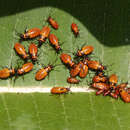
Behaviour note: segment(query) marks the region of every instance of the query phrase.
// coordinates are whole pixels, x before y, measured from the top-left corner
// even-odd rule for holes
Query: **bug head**
[[[76,54],[77,57],[78,55],[78,57],[82,56],[82,54],[80,50],[78,50]]]
[[[56,66],[54,66],[50,64],[48,66],[49,71],[50,70],[51,70]]]
[[[119,86],[119,88],[123,89],[127,87],[128,83],[128,82],[124,83],[121,83]]]
[[[45,41],[45,40],[40,38],[38,41],[38,48],[40,48]]]
[[[57,46],[56,51],[57,54],[59,54],[62,50],[60,46]]]
[[[17,71],[17,75],[22,75],[23,74],[23,70],[22,69],[18,69]]]
[[[90,58],[85,56],[83,59],[83,64],[87,65],[88,63],[89,60],[90,62]]]
[[[74,33],[74,34],[76,38],[79,37],[79,31],[75,32]]]
[[[69,92],[70,90],[71,92],[70,88],[71,87],[65,89]]]
[[[52,19],[50,15],[47,20],[47,22],[50,22],[51,18]]]
[[[11,71],[11,75],[14,75],[16,71],[15,69],[11,69],[10,73]]]

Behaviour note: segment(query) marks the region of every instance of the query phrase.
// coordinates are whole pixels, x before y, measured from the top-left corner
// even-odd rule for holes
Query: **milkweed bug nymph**
[[[68,77],[67,80],[68,83],[73,84],[79,84],[80,80],[79,80],[74,77]]]
[[[60,56],[61,61],[66,65],[70,66],[68,67],[73,67],[75,63],[73,62],[70,55],[64,53],[63,52]]]
[[[117,84],[118,80],[118,78],[116,74],[111,74],[113,75],[110,75],[109,79],[109,83],[113,86]]]
[[[24,40],[31,39],[35,38],[40,35],[41,30],[38,28],[34,28],[27,30],[26,28],[25,31],[23,34],[18,33],[18,35],[19,35],[21,39],[19,40]]]
[[[46,37],[47,39],[50,33],[50,28],[48,26],[44,26],[41,31],[40,34],[40,38],[38,39],[39,43],[39,48],[42,44],[43,43],[46,41]]]
[[[5,69],[0,70],[0,79],[6,79],[14,75],[15,73],[15,69],[3,68]]]
[[[106,70],[106,67],[102,65],[102,64],[97,61],[93,61],[91,60],[89,61],[88,62],[88,68],[96,71],[101,71]]]
[[[61,49],[61,48],[59,44],[58,38],[53,34],[50,34],[49,36],[49,40],[51,44],[56,50],[58,53]]]
[[[78,50],[76,55],[79,56],[79,57],[88,55],[92,53],[94,49],[93,46],[84,46],[80,49],[82,50]]]
[[[71,29],[73,32],[76,38],[79,34],[79,30],[77,24],[73,23],[71,25]]]
[[[50,65],[49,65],[46,67],[42,68],[36,72],[35,79],[37,80],[41,80],[45,78],[49,73],[52,69],[53,71],[54,66]]]
[[[29,72],[33,69],[33,64],[30,62],[23,64],[22,67],[17,70],[17,74],[20,75],[22,75]]]
[[[32,61],[35,62],[37,60],[37,56],[38,50],[37,45],[33,43],[32,42],[29,46],[29,53],[31,56]]]
[[[60,87],[53,87],[51,90],[51,94],[67,94],[70,90],[70,88]]]
[[[28,54],[27,54],[23,45],[19,43],[15,43],[14,48],[17,54],[23,58],[25,60],[29,59],[28,58]]]
[[[56,22],[51,16],[49,16],[47,21],[48,21],[51,26],[55,29],[57,30],[59,27],[58,22],[57,24],[57,20]]]

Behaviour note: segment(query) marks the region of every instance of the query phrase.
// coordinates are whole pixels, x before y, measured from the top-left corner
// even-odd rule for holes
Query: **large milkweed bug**
[[[40,34],[40,38],[38,39],[39,43],[39,46],[41,46],[44,41],[45,43],[46,37],[47,39],[50,33],[50,28],[48,26],[44,26],[41,31]]]
[[[35,79],[37,80],[41,80],[45,78],[49,73],[52,69],[53,71],[54,66],[50,65],[49,65],[46,67],[42,68],[36,72]]]
[[[17,54],[23,58],[25,60],[29,59],[28,58],[28,54],[27,54],[23,45],[19,43],[15,43],[14,48]]]
[[[85,78],[88,73],[88,66],[84,64],[83,64],[81,68],[80,67],[79,77],[81,78]]]
[[[57,20],[56,22],[50,15],[47,20],[52,27],[57,30],[59,27],[58,22],[57,24]]]
[[[22,40],[26,40],[35,38],[40,35],[41,30],[38,28],[34,28],[27,30],[26,28],[23,34],[19,33],[17,33],[20,37],[20,42]]]
[[[116,74],[112,74],[111,76],[110,74],[109,81],[110,85],[111,85],[113,86],[117,84],[118,80],[118,78]]]
[[[81,81],[79,80],[74,77],[68,77],[67,80],[68,83],[73,84],[77,84]]]
[[[70,73],[71,77],[76,77],[79,73],[82,67],[83,67],[83,63],[80,61],[79,63],[74,65],[73,68],[70,69]]]
[[[103,74],[105,73],[101,72],[98,72],[97,75],[94,76],[92,80],[93,82],[97,83],[101,82],[106,83],[108,81],[108,77]]]
[[[75,36],[76,38],[79,34],[79,30],[77,24],[73,23],[71,25],[71,29]]]
[[[120,96],[124,102],[129,103],[130,103],[130,95],[129,91],[126,90],[128,89],[120,88],[119,87],[119,92]]]
[[[96,95],[98,95],[105,92],[105,91],[109,90],[110,86],[109,84],[103,83],[99,82],[101,83],[92,83],[92,87],[98,89],[98,92],[97,90]]]
[[[0,79],[6,79],[14,75],[15,73],[15,69],[3,68],[4,69],[0,70]]]
[[[60,87],[53,87],[51,90],[51,94],[67,94],[70,90],[70,88]]]
[[[31,71],[32,70],[34,65],[30,62],[23,64],[22,67],[17,70],[17,74],[20,75],[22,75]]]
[[[71,56],[67,54],[63,53],[60,55],[60,57],[61,61],[66,65],[70,67],[73,67],[75,63],[73,62]]]
[[[33,43],[32,42],[29,46],[29,53],[33,62],[35,62],[37,60],[37,56],[38,50],[37,45]]]
[[[76,55],[79,56],[79,57],[88,55],[92,53],[94,49],[93,46],[86,46],[88,45],[84,46],[80,49],[82,50],[78,50]]]
[[[102,64],[97,61],[95,61],[89,60],[87,63],[89,69],[96,70],[97,71],[101,71],[106,70],[106,67],[102,65]]]
[[[61,49],[61,47],[60,47],[58,38],[53,34],[50,34],[49,36],[49,40],[51,44],[56,50],[58,53]]]

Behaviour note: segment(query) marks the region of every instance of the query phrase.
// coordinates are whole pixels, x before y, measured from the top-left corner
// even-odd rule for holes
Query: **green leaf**
[[[122,0],[115,1],[109,0],[102,0],[98,1],[92,0],[66,0],[62,1],[56,0],[33,0],[29,1],[25,0],[15,0],[11,1],[7,0],[0,0],[0,31],[1,29],[0,38],[0,66],[6,66],[11,67],[11,63],[15,67],[19,58],[13,49],[15,43],[18,42],[18,37],[15,33],[16,31],[22,33],[26,27],[29,28],[37,27],[41,29],[43,25],[47,25],[46,20],[50,14],[58,22],[60,26],[58,30],[51,29],[51,33],[54,33],[59,39],[60,43],[65,42],[62,46],[63,50],[67,50],[71,52],[76,52],[84,43],[94,46],[94,52],[93,59],[100,60],[103,64],[107,66],[108,74],[116,73],[119,78],[119,82],[125,81],[129,81],[130,75],[130,45],[130,29],[130,16],[129,18],[130,10],[129,11],[130,5],[129,0],[122,1]],[[0,102],[1,102],[0,118],[1,122],[0,129],[3,130],[43,130],[41,129],[50,130],[54,129],[59,130],[63,129],[70,130],[99,130],[109,129],[118,130],[128,130],[130,121],[128,111],[129,105],[124,103],[120,100],[115,100],[108,97],[98,96],[99,97],[93,96],[96,94],[75,94],[57,97],[53,96],[49,96],[49,94],[42,94],[37,93],[33,94],[1,94]],[[33,71],[25,75],[24,76],[24,81],[22,76],[19,77],[14,84],[14,79],[0,80],[0,87],[37,87],[70,86],[66,81],[66,80],[69,75],[69,71],[62,65],[56,68],[57,71],[51,71],[49,77],[39,82],[35,80],[35,73],[42,66],[35,65]],[[39,58],[41,63],[46,65],[54,62],[57,56],[54,49],[46,42],[39,50],[40,54]],[[80,30],[80,37],[75,38],[70,27],[72,22],[75,22],[78,26]],[[88,75],[80,84],[74,87],[87,87],[87,81],[91,83],[91,77]],[[25,42],[22,43],[28,52],[29,42]],[[61,63],[59,57],[56,65]]]
[[[97,97],[93,94],[80,93],[72,94],[64,96],[65,95],[57,96],[51,96],[48,94],[36,93],[30,94],[1,94],[0,97],[1,110],[0,112],[1,122],[0,129],[3,130],[43,130],[41,129],[49,130],[62,130],[66,129],[71,130],[94,130],[92,129],[101,130],[129,130],[129,126],[130,122],[129,118],[130,116],[129,110],[130,108],[129,104],[125,104],[124,102],[107,97],[99,96]]]

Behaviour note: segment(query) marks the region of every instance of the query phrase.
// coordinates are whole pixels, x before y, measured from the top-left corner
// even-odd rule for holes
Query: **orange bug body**
[[[50,33],[50,28],[48,26],[44,26],[46,27],[43,27],[40,33],[40,38],[38,40],[40,44],[44,42],[45,42],[46,38],[48,38],[48,37]]]
[[[77,84],[81,81],[73,77],[68,77],[67,80],[68,83],[75,84]]]
[[[73,67],[75,63],[73,62],[70,55],[63,53],[60,55],[60,58],[62,62],[70,67]]]
[[[46,66],[48,67],[42,68],[36,73],[35,78],[37,80],[41,80],[45,78],[49,73],[52,69],[54,67],[51,65]]]
[[[96,95],[98,95],[108,90],[109,90],[110,86],[108,84],[104,83],[94,83],[93,82],[92,87],[98,89],[98,92],[97,90]]]
[[[120,90],[119,88],[119,92],[121,97],[124,102],[129,103],[130,103],[130,95],[125,89],[121,88]]]
[[[58,21],[56,21],[52,18],[49,16],[47,21],[48,21],[53,28],[57,30],[59,27],[58,23],[56,22]]]
[[[81,61],[77,64],[73,66],[75,67],[71,68],[70,73],[71,77],[76,77],[79,73],[82,67],[83,67],[83,63]]]
[[[76,37],[79,35],[79,32],[77,24],[73,23],[71,25],[71,29]]]
[[[37,60],[37,56],[38,50],[37,45],[36,45],[33,43],[31,43],[29,47],[29,52],[33,61],[36,61]]]
[[[87,65],[89,60],[91,59],[87,57],[86,56],[83,60],[83,64]]]
[[[101,64],[97,61],[88,61],[88,68],[94,70],[95,70],[99,71],[97,70],[102,71],[106,69],[106,67]]]
[[[109,83],[113,86],[117,84],[118,80],[118,79],[117,75],[113,74],[111,75],[110,75],[109,79]]]
[[[13,69],[3,68],[5,69],[0,70],[0,77],[1,79],[5,79],[15,74],[15,70]]]
[[[29,29],[27,32],[25,29],[25,33],[20,35],[21,39],[25,40],[28,39],[32,39],[40,35],[41,30],[38,28],[31,28],[33,29]]]
[[[70,88],[60,87],[54,87],[51,89],[51,93],[54,94],[65,94],[69,92],[70,90]]]
[[[92,53],[94,49],[93,46],[84,46],[82,49],[77,51],[77,56],[81,56],[88,55]]]
[[[30,72],[33,68],[33,64],[31,62],[27,62],[29,63],[25,63],[24,66],[23,64],[21,68],[17,70],[17,74],[20,75]]]
[[[121,83],[121,84],[116,86],[110,85],[110,89],[108,94],[114,98],[116,98],[117,99],[120,93],[119,92],[120,89],[125,89],[128,83]]]
[[[23,45],[19,43],[15,43],[15,44],[14,48],[18,55],[20,55],[23,59],[27,59],[28,57],[28,56]]]
[[[80,78],[85,78],[88,72],[88,66],[84,64],[83,65],[80,70],[79,75]]]
[[[102,76],[97,75],[93,77],[92,81],[96,83],[103,82],[104,83],[109,79],[107,77],[103,76]]]
[[[61,50],[58,40],[58,39],[54,34],[50,34],[49,36],[49,40],[52,46],[54,46],[54,47],[58,53],[59,50]]]

